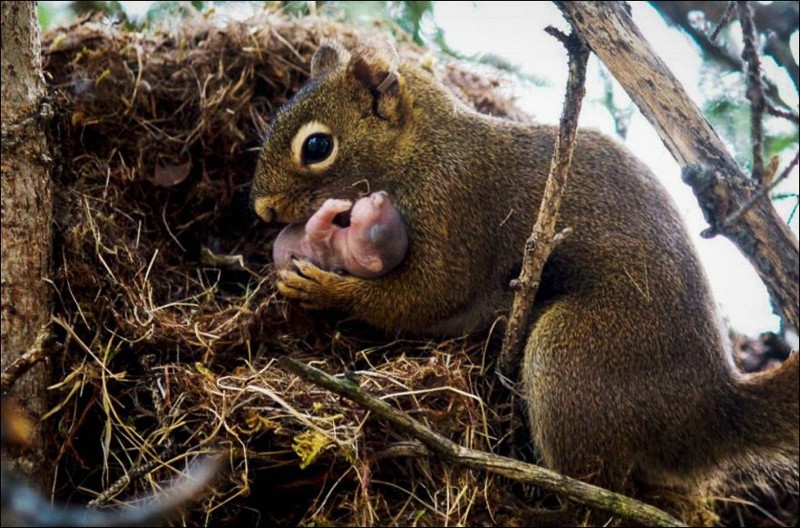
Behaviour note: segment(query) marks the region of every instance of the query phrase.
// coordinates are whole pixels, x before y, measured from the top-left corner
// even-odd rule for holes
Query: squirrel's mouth
[[[336,194],[317,200],[309,197],[303,200],[294,200],[285,194],[277,193],[272,195],[260,196],[253,201],[254,209],[259,216],[268,223],[277,224],[298,224],[305,225],[308,221],[322,206],[326,198],[340,197]],[[336,215],[333,220],[334,225],[344,228],[351,226],[351,211],[344,211]],[[346,196],[341,198],[354,200],[354,197]]]

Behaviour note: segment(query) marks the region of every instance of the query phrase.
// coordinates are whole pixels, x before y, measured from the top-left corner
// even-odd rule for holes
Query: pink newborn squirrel
[[[406,230],[398,211],[394,207],[387,192],[379,191],[358,200],[353,204],[350,200],[328,199],[304,226],[300,224],[291,224],[280,232],[273,245],[273,260],[277,268],[290,267],[292,257],[308,260],[322,269],[333,271],[344,271],[354,276],[367,279],[383,276],[401,263],[407,251],[408,241]],[[350,210],[350,226],[341,227],[333,223],[336,215]]]

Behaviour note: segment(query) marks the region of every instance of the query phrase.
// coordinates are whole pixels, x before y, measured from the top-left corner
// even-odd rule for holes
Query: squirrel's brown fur
[[[798,359],[796,354],[775,371],[747,377],[735,371],[703,271],[670,197],[642,163],[616,142],[594,131],[578,132],[568,187],[560,212],[559,228],[572,227],[573,233],[556,249],[545,268],[522,372],[533,438],[548,467],[619,489],[626,480],[688,488],[725,470],[748,470],[763,462],[798,470]],[[555,127],[524,125],[480,115],[452,97],[430,72],[410,64],[396,65],[396,56],[374,51],[349,53],[333,43],[324,43],[312,62],[312,79],[275,118],[266,140],[252,189],[254,206],[263,219],[284,222],[305,222],[326,198],[353,198],[359,193],[382,190],[389,192],[408,227],[409,249],[405,262],[381,279],[366,280],[324,271],[306,262],[297,262],[297,269],[279,272],[280,292],[308,307],[341,309],[382,329],[450,335],[489,324],[511,304],[509,281],[518,275],[523,248],[538,210],[556,135]],[[313,120],[326,126],[338,143],[333,162],[322,170],[293,158],[292,143],[300,127]]]

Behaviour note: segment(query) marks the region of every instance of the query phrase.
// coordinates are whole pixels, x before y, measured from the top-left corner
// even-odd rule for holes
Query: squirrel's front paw
[[[362,279],[349,276],[343,276],[333,272],[323,270],[306,260],[293,260],[293,269],[284,269],[278,271],[277,287],[280,293],[288,298],[300,301],[300,306],[307,309],[346,308],[348,304],[348,294],[351,290],[354,283]]]

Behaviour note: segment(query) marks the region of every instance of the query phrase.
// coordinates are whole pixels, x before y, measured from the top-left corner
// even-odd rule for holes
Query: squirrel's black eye
[[[304,164],[312,164],[321,162],[329,157],[333,149],[333,139],[331,135],[323,133],[316,133],[309,136],[305,141],[302,147],[302,160]]]

